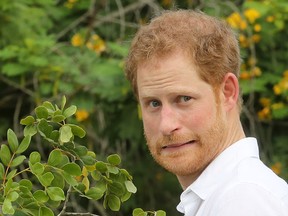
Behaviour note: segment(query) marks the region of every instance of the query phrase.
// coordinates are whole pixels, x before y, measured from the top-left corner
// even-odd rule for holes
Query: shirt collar
[[[190,200],[189,206],[193,202],[204,200],[214,191],[223,180],[223,179],[228,178],[232,171],[242,159],[249,157],[254,157],[259,158],[259,153],[257,141],[255,138],[249,137],[240,140],[236,142],[223,151],[218,157],[214,159],[195,181],[181,194],[180,199],[181,201],[177,207],[178,211],[183,212],[183,214],[186,210],[185,207]]]

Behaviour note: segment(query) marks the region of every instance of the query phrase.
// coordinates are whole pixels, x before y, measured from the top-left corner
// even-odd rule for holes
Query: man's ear
[[[232,73],[227,73],[224,78],[223,80],[222,87],[222,91],[224,98],[224,105],[226,109],[227,112],[236,106],[237,106],[237,103],[239,95],[239,85],[238,78]]]

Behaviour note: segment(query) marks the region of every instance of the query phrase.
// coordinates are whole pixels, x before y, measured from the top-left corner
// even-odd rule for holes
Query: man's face
[[[193,65],[184,54],[178,52],[164,58],[158,59],[157,63],[147,62],[138,68],[137,79],[139,98],[143,118],[144,130],[150,152],[154,158],[158,163],[169,171],[179,176],[198,176],[205,168],[223,149],[221,144],[225,135],[225,128],[227,124],[221,103],[221,98],[217,104],[215,94],[212,87],[201,79],[197,73]]]

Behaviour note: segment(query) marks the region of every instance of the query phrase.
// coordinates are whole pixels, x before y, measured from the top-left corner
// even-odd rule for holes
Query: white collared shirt
[[[195,182],[192,183],[180,196],[181,201],[177,207],[177,210],[187,216],[288,216],[288,186],[286,182],[280,178],[270,169],[261,162],[259,158],[259,152],[257,142],[255,138],[245,138],[235,143],[222,152],[202,173]]]

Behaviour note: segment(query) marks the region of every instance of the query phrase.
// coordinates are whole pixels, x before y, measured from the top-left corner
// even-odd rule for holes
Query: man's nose
[[[178,119],[178,114],[176,110],[169,106],[164,106],[163,104],[161,111],[160,125],[159,125],[161,133],[164,135],[170,135],[172,134],[180,128],[179,122]]]

